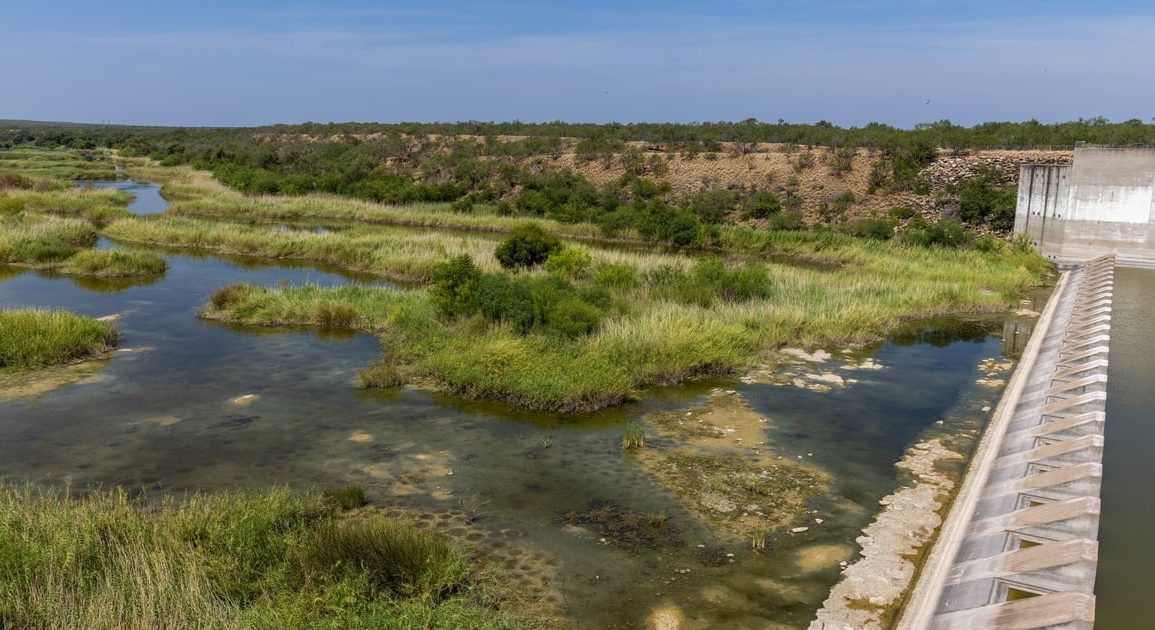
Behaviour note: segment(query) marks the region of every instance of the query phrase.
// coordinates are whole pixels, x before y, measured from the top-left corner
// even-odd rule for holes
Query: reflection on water
[[[127,207],[128,211],[134,214],[142,215],[163,213],[167,207],[167,203],[160,194],[160,186],[155,184],[143,183],[128,180],[124,181],[106,181],[80,182],[77,186],[119,190],[130,193],[134,197]]]
[[[1118,268],[1115,275],[1103,464],[1102,503],[1099,562],[1096,587],[1096,626],[1104,628],[1137,628],[1151,626],[1149,571],[1155,559],[1155,539],[1151,535],[1151,526],[1155,519],[1155,503],[1151,499],[1151,483],[1155,476],[1155,459],[1152,455],[1155,439],[1155,334],[1155,271]]]
[[[480,527],[503,531],[521,545],[559,559],[559,582],[571,612],[584,627],[636,627],[659,602],[675,603],[703,625],[764,628],[769,620],[790,627],[805,627],[838,575],[838,564],[801,562],[832,545],[849,546],[897,482],[893,465],[908,444],[924,431],[974,431],[997,393],[975,385],[975,367],[982,359],[1000,356],[999,322],[938,322],[899,336],[872,352],[885,369],[857,374],[858,383],[826,393],[791,387],[718,381],[654,390],[640,403],[577,417],[525,411],[418,390],[361,391],[352,386],[356,372],[379,354],[378,341],[370,335],[257,329],[200,321],[195,313],[214,290],[228,283],[332,285],[366,280],[310,265],[166,252],[170,268],[164,278],[112,292],[45,274],[0,271],[0,307],[60,307],[95,316],[118,314],[123,350],[100,372],[100,381],[70,386],[33,398],[0,403],[0,478],[48,483],[121,484],[156,491],[266,486],[275,482],[303,486],[362,485],[372,501],[443,512],[467,504],[481,507]],[[803,458],[830,471],[834,487],[810,506],[825,521],[803,536],[775,535],[765,555],[752,554],[748,542],[723,539],[710,531],[618,448],[623,422],[654,410],[697,405],[714,385],[733,388],[770,421],[766,435],[784,457]],[[609,502],[630,512],[668,515],[670,544],[646,549],[600,541],[597,533],[562,523],[562,514],[584,511],[597,502]]]

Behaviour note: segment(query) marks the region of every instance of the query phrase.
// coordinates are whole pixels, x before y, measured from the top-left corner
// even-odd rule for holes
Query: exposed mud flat
[[[643,467],[674,493],[686,507],[718,530],[732,536],[747,539],[800,524],[806,513],[807,500],[826,491],[830,479],[820,468],[779,456],[765,441],[765,427],[770,419],[753,411],[734,390],[717,389],[711,392],[705,405],[685,411],[658,412],[647,416],[647,423],[667,438],[639,452],[638,459]]]
[[[16,374],[0,374],[0,401],[42,395],[64,386],[99,382],[104,378],[100,372],[108,364],[104,356],[100,358],[63,366],[57,366]]]

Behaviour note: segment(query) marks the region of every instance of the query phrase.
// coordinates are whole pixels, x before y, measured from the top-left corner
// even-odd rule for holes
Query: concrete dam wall
[[[1125,266],[1155,267],[1155,148],[1116,148],[1076,147],[1072,166],[1027,165],[1021,166],[1014,232],[1026,235],[1045,256],[1060,264],[1079,262],[1114,253],[1118,264]]]

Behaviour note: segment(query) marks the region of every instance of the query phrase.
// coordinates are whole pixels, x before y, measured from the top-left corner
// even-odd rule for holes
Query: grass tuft
[[[110,323],[63,311],[33,310],[1,310],[0,315],[0,372],[19,372],[68,363],[94,357],[110,350],[117,342],[117,333]]]
[[[167,269],[167,263],[162,257],[150,252],[115,250],[88,250],[79,252],[66,260],[60,269],[64,273],[69,274],[116,278],[156,276],[164,273]]]

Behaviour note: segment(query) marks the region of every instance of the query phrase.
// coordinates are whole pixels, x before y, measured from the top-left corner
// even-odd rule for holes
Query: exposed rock
[[[842,579],[833,589],[810,626],[811,630],[858,630],[882,628],[884,614],[899,604],[914,575],[916,567],[912,560],[942,523],[938,512],[956,483],[949,476],[938,470],[937,464],[942,461],[962,459],[962,455],[947,448],[939,438],[918,443],[910,448],[896,466],[912,476],[913,483],[900,488],[879,503],[886,507],[856,540],[861,546],[861,559],[845,568]]]

